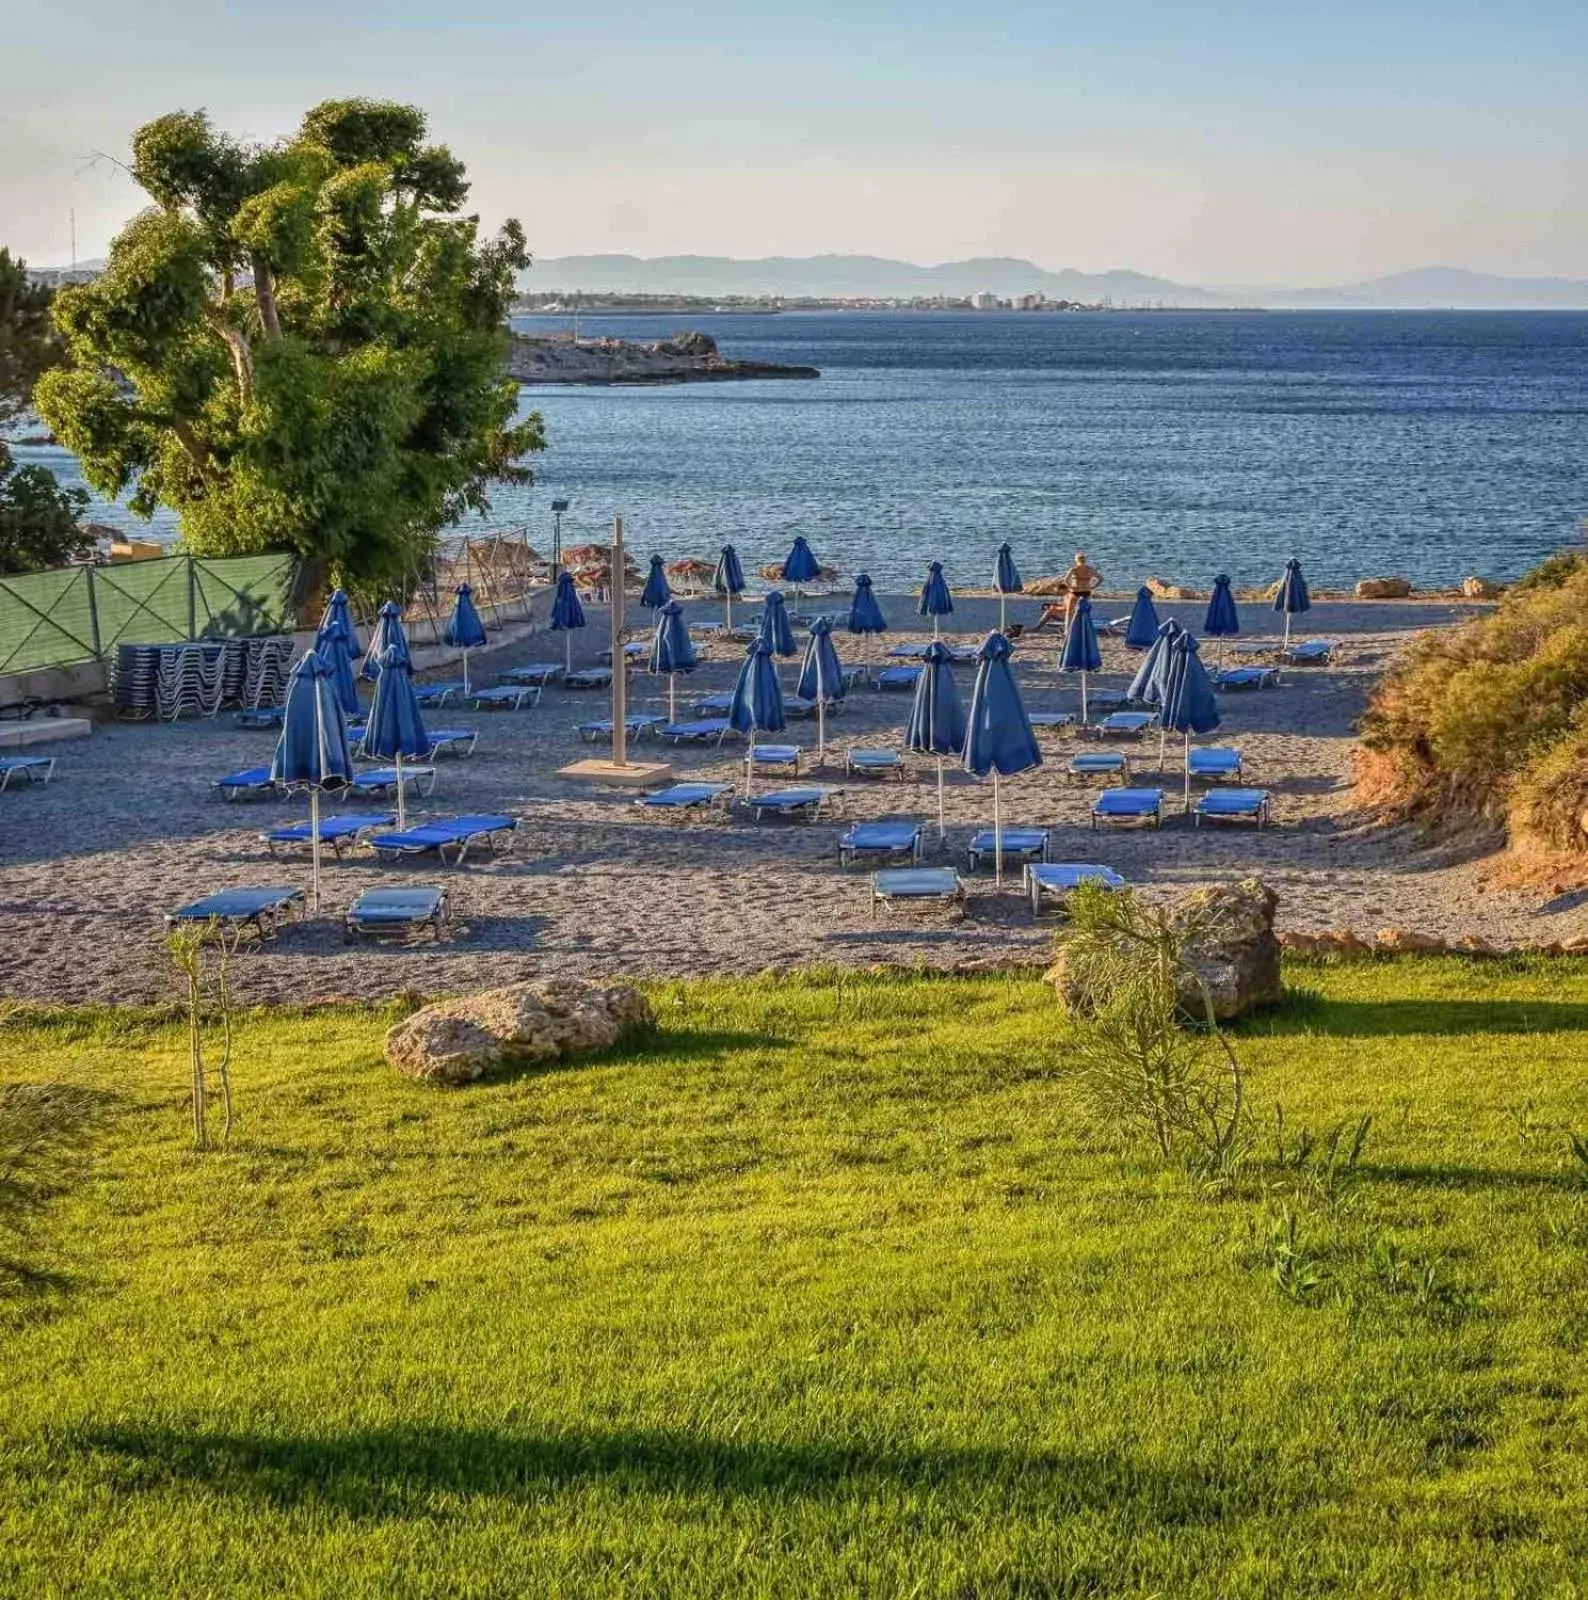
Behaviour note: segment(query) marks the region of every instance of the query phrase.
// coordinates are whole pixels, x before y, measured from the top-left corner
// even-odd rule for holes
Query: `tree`
[[[70,362],[39,382],[37,408],[104,495],[122,495],[143,516],[162,504],[178,511],[186,548],[207,556],[285,550],[302,558],[305,595],[332,578],[367,594],[411,585],[445,525],[488,505],[488,485],[529,477],[519,458],[545,445],[539,415],[514,423],[518,387],[501,370],[516,271],[529,263],[521,226],[510,219],[493,239],[481,241],[478,217],[458,215],[468,193],[462,165],[443,147],[426,144],[426,119],[415,107],[348,99],[315,107],[292,138],[264,146],[245,145],[216,130],[202,112],[173,112],[136,132],[130,171],[154,202],[116,238],[102,277],[59,294],[55,310]]]
[[[79,521],[88,506],[89,496],[82,488],[62,486],[51,471],[41,466],[16,467],[10,451],[0,442],[0,575],[26,572],[56,566],[93,553],[94,539],[80,528]]]
[[[52,291],[46,286],[29,282],[25,262],[0,246],[0,427],[11,421],[28,409],[38,377],[61,359],[61,347],[50,318]]]

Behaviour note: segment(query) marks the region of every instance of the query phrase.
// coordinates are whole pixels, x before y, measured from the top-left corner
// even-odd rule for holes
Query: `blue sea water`
[[[715,335],[727,355],[819,366],[822,379],[643,388],[526,388],[523,402],[544,414],[550,440],[532,489],[498,492],[488,524],[529,527],[535,544],[548,545],[552,497],[571,498],[565,543],[600,536],[618,511],[636,550],[712,558],[723,541],[735,541],[748,567],[779,558],[802,532],[825,562],[871,573],[885,591],[917,587],[928,559],[944,559],[951,582],[986,585],[998,543],[1009,539],[1025,575],[1061,570],[1083,548],[1114,587],[1153,574],[1201,585],[1222,569],[1243,585],[1271,580],[1294,553],[1315,584],[1343,584],[1363,575],[1400,574],[1425,587],[1474,574],[1511,578],[1578,536],[1588,505],[1588,313],[723,314],[583,319],[581,334],[652,338],[693,326]],[[519,318],[522,331],[562,331],[568,319]]]

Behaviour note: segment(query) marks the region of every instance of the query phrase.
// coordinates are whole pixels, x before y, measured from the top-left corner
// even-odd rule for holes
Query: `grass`
[[[1588,1125],[1588,975],[1572,964],[1437,961],[1291,969],[1292,1001],[1239,1040],[1265,1127],[1282,1101],[1287,1131],[1373,1116],[1359,1166],[1332,1176],[1260,1155],[1234,1189],[1216,1195],[1083,1125],[1062,1081],[1063,1027],[1043,986],[1023,978],[814,977],[657,987],[664,1032],[656,1048],[450,1094],[398,1081],[379,1060],[385,1015],[355,1009],[249,1018],[237,1039],[239,1127],[229,1150],[199,1157],[188,1146],[180,1027],[106,1012],[13,1018],[0,1032],[0,1081],[58,1076],[113,1097],[97,1165],[48,1218],[54,1281],[0,1299],[0,1594],[49,1595],[1146,1595],[1572,1595],[1588,1569],[1588,1187],[1565,1130]]]

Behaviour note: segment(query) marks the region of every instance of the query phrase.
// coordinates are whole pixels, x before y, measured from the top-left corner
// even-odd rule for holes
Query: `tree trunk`
[[[251,258],[256,297],[261,323],[267,339],[278,339],[282,336],[273,275],[271,268],[256,254]]]

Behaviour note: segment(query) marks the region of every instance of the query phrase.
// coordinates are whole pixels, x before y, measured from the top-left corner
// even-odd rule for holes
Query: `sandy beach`
[[[505,810],[520,821],[511,852],[444,869],[431,860],[389,865],[362,851],[326,865],[323,915],[241,955],[234,970],[245,1003],[454,991],[537,976],[684,975],[822,963],[950,965],[1023,953],[1040,960],[1053,924],[1033,922],[1015,869],[996,893],[990,871],[971,879],[964,913],[915,906],[872,914],[866,870],[840,871],[835,846],[851,819],[936,817],[932,764],[920,759],[907,783],[843,778],[843,748],[899,742],[911,697],[859,688],[828,726],[832,761],[820,780],[844,785],[841,813],[813,824],[751,821],[748,814],[677,821],[638,809],[630,798],[558,780],[555,769],[585,753],[574,725],[605,713],[605,696],[551,688],[537,708],[488,714],[448,706],[430,724],[480,728],[473,757],[441,761],[434,796],[411,802],[417,815]],[[1370,684],[1410,633],[1467,615],[1457,605],[1324,603],[1307,615],[1305,635],[1340,641],[1331,667],[1287,670],[1280,689],[1220,696],[1224,727],[1210,741],[1240,747],[1252,782],[1275,793],[1272,829],[1199,828],[1174,813],[1161,830],[1092,832],[1086,819],[1097,785],[1065,774],[1074,736],[1044,736],[1045,766],[1004,784],[1005,822],[1053,828],[1053,859],[1106,862],[1148,893],[1172,893],[1205,882],[1257,874],[1280,892],[1280,926],[1301,930],[1402,928],[1509,944],[1571,939],[1588,931],[1588,906],[1486,886],[1480,861],[1453,859],[1351,811],[1347,786],[1354,723]],[[57,745],[57,777],[47,788],[17,784],[0,799],[0,995],[36,1000],[154,1002],[177,993],[162,939],[164,911],[222,886],[309,884],[308,855],[271,857],[259,834],[308,810],[304,798],[225,803],[211,787],[216,776],[270,759],[275,734],[239,729],[227,713],[213,721],[99,725],[91,739]],[[375,883],[444,882],[453,892],[454,934],[442,945],[344,945],[340,913],[359,889]],[[1015,658],[1028,709],[1076,709],[1079,684],[1056,671],[1058,639],[1049,633],[1022,640]],[[963,866],[969,833],[991,822],[991,789],[951,769],[946,847],[928,858]],[[742,745],[665,748],[679,779],[742,779]],[[889,646],[918,637],[912,600],[883,602],[895,630],[879,641],[837,636],[843,660],[881,662]],[[471,658],[477,682],[519,663],[561,656],[563,636],[543,634]],[[681,702],[732,685],[741,647],[720,643],[680,690]],[[996,603],[968,598],[951,619],[955,638],[974,643],[996,619]],[[1138,659],[1109,638],[1097,687],[1123,688]],[[665,679],[631,678],[631,711],[665,707]],[[605,641],[605,615],[591,611],[592,626],[576,637],[576,662],[592,660]],[[1133,753],[1140,782],[1156,783],[1156,735]],[[1271,632],[1272,613],[1243,608],[1249,638]],[[784,739],[815,748],[815,724],[793,722]],[[1199,628],[1201,604],[1159,607]],[[717,604],[690,603],[692,620],[717,618]],[[1166,789],[1180,783],[1173,743]],[[790,692],[798,661],[783,666]],[[973,668],[958,670],[967,697]]]

